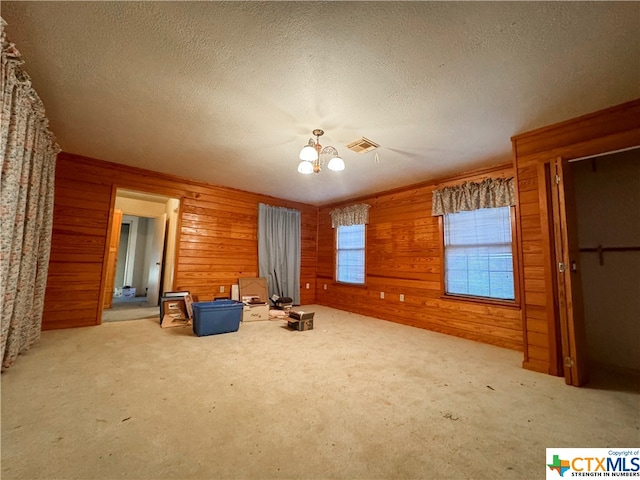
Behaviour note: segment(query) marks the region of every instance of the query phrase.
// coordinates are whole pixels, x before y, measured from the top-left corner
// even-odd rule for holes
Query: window
[[[359,225],[343,226],[337,227],[336,242],[336,278],[338,282],[357,284],[364,284],[365,248],[365,224],[357,224]]]
[[[511,217],[510,207],[487,208],[444,215],[445,282],[445,293],[450,294],[509,300],[515,300],[512,246]]]

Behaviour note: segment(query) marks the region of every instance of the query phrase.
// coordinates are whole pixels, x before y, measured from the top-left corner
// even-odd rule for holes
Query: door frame
[[[113,223],[117,193],[118,190],[128,190],[145,194],[161,196],[177,200],[178,204],[176,218],[176,226],[174,247],[175,251],[172,264],[174,274],[171,284],[173,289],[175,289],[177,267],[179,263],[179,250],[181,231],[181,223],[185,197],[182,195],[177,195],[173,192],[169,192],[164,190],[154,190],[150,188],[117,184],[111,184],[111,195],[109,207],[107,230],[105,234],[105,244],[98,302],[96,325],[101,325],[104,306],[105,288],[107,281],[107,266],[109,251],[109,241],[113,228]],[[165,266],[163,263],[163,270]]]
[[[115,278],[117,267],[118,252],[120,247],[120,235],[122,220],[122,211],[115,208],[113,214],[110,219],[110,224],[109,233],[107,238],[106,255],[105,261],[103,265],[104,273],[103,277],[104,281],[101,285],[103,303],[102,308],[112,309],[112,304],[115,282]]]
[[[574,187],[570,164],[581,160],[593,159],[626,151],[640,149],[640,145],[588,156],[569,159],[558,158],[539,164],[539,182],[545,195],[544,201],[548,203],[548,208],[541,208],[543,231],[543,237],[546,237],[544,254],[550,275],[545,278],[547,285],[551,285],[553,300],[548,302],[550,367],[550,373],[559,376],[564,376],[567,384],[575,386],[581,386],[588,383],[589,371],[586,319],[582,294],[579,244],[577,232],[577,213]],[[563,263],[565,267],[564,272],[560,272],[558,268],[559,263]]]
[[[523,368],[555,375],[563,375],[563,367],[557,365],[557,360],[562,358],[557,349],[561,334],[555,332],[557,293],[554,288],[555,271],[551,267],[555,265],[551,252],[555,250],[550,232],[550,195],[547,193],[544,166],[559,156],[569,160],[608,153],[640,146],[640,98],[631,101],[544,127],[515,135],[511,138],[512,142],[515,176],[517,181],[519,203],[521,191],[538,191],[539,209],[528,211],[532,218],[539,217],[541,228],[525,233],[521,227],[522,235],[519,240],[522,252],[526,246],[536,249],[542,246],[542,276],[536,271],[527,272],[524,263],[520,265],[520,277],[523,290],[522,319],[524,346]],[[535,334],[539,342],[545,339],[537,331],[539,323],[532,321],[540,318],[541,312],[529,315],[529,306],[541,305],[546,308],[544,316],[547,320],[546,342],[538,347],[528,340],[529,333]],[[530,178],[531,167],[537,168],[537,178]],[[518,205],[518,222],[522,227],[522,211]],[[527,287],[533,287],[532,299],[528,298]],[[533,348],[538,348],[535,355],[531,354]],[[547,351],[546,360],[540,353]],[[543,295],[533,298],[539,291]]]

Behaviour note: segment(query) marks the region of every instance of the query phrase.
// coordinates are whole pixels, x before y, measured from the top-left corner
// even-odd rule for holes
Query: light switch
[[[224,293],[225,289],[225,288],[224,286],[220,286],[220,292],[223,293]]]
[[[400,294],[399,297],[400,302],[404,302],[405,300],[404,294]]]
[[[384,292],[380,292],[380,298],[382,299],[386,298],[384,296]]]

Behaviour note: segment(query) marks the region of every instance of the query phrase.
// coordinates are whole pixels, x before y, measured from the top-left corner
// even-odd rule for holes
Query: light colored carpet
[[[521,353],[318,306],[299,308],[316,312],[314,331],[290,332],[283,320],[241,324],[239,332],[198,338],[188,329],[161,329],[155,319],[110,323],[95,327],[44,332],[40,344],[19,359],[16,365],[2,374],[2,479],[265,479],[322,478],[519,479],[545,478],[545,447],[637,447],[640,443],[639,396],[636,383],[616,383],[612,377],[599,378],[591,389],[565,386],[563,379],[523,370]]]
[[[155,316],[159,323],[159,306],[150,306],[143,297],[141,300],[137,300],[125,302],[114,302],[111,309],[103,309],[102,322],[126,321],[150,318]]]

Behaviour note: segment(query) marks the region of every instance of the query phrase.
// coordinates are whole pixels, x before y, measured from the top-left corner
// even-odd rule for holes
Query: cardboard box
[[[160,323],[162,324],[166,312],[165,311],[165,301],[176,301],[181,300],[185,303],[186,319],[193,319],[192,306],[193,301],[191,296],[187,290],[182,292],[166,292],[160,299]]]
[[[294,330],[300,331],[313,330],[313,324],[314,312],[307,312],[295,311],[291,310],[289,313],[288,327]]]
[[[313,330],[313,318],[309,318],[311,319],[299,320],[292,319],[288,321],[288,328],[299,331]]]
[[[254,305],[244,305],[242,315],[242,322],[256,321],[269,320],[269,306],[265,304],[256,304]]]
[[[289,310],[289,317],[290,317],[295,320],[302,320],[313,319],[314,317],[314,312],[305,312]]]
[[[186,303],[184,298],[172,298],[168,299],[161,300],[161,308],[162,312],[161,321],[161,327],[166,328],[191,325],[190,317]]]
[[[239,278],[239,294],[241,299],[248,299],[244,304],[242,318],[242,322],[269,320],[269,311],[268,298],[267,283],[265,278]]]
[[[259,303],[268,304],[268,292],[266,278],[259,277],[261,278],[239,278],[239,293],[241,300],[245,297],[254,297],[259,299]]]
[[[122,297],[128,298],[132,298],[136,296],[136,288],[134,287],[124,287],[122,290]]]

